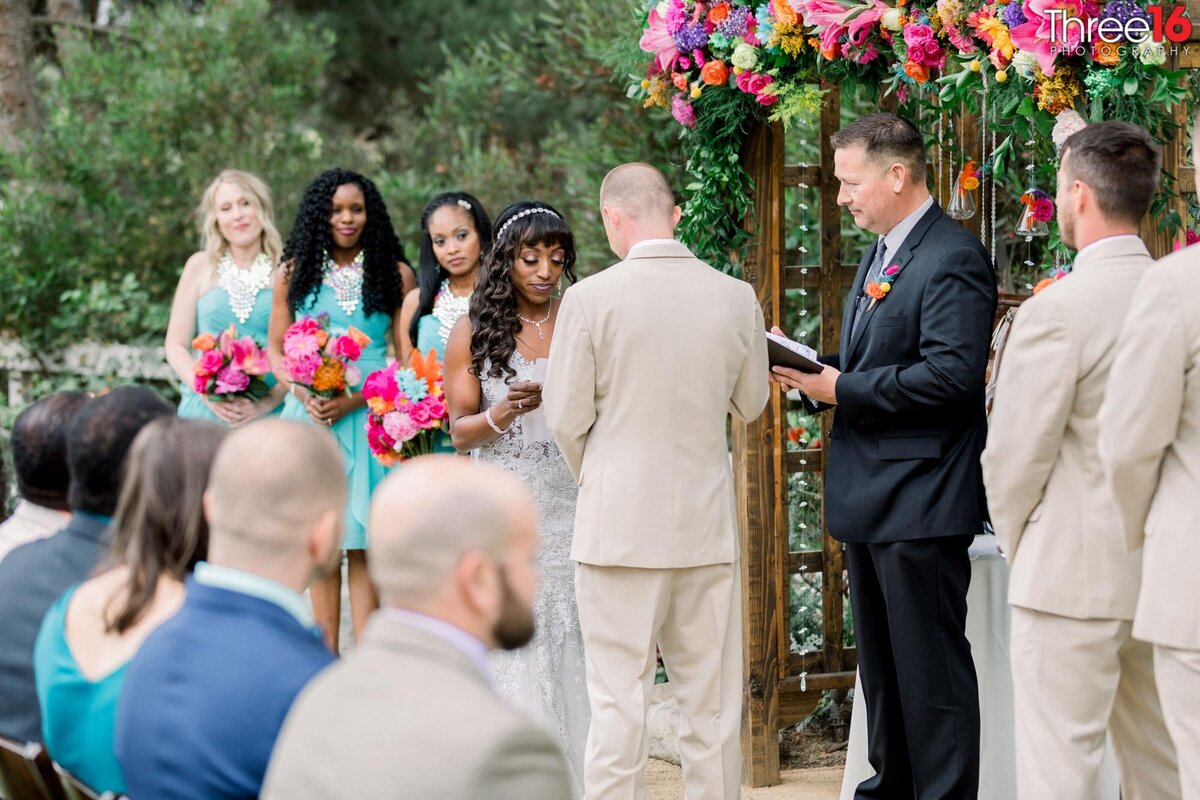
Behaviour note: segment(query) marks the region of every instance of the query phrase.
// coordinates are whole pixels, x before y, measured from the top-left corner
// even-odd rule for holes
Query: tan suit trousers
[[[1119,770],[1123,800],[1170,800],[1181,796],[1174,748],[1167,732],[1154,675],[1153,650],[1149,644],[1131,638],[1132,621],[1109,619],[1076,619],[1014,606],[1012,610],[1011,650],[1016,738],[1018,800],[1094,800],[1098,795],[1098,776],[1107,733],[1111,738]]]
[[[1182,650],[1154,645],[1154,666],[1167,727],[1177,752],[1184,800],[1200,800],[1200,651]]]
[[[646,800],[644,774],[647,752],[646,717],[656,669],[655,647],[657,643],[681,713],[679,732],[686,800],[737,800],[740,790],[740,727],[742,692],[741,589],[738,563],[726,563],[685,568],[661,569],[577,565],[576,586],[580,620],[587,658],[587,675],[592,715],[585,760],[585,796],[587,800]]]

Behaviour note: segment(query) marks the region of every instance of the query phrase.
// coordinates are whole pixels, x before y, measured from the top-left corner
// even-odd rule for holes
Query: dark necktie
[[[855,314],[852,325],[852,336],[856,333],[868,307],[871,299],[866,293],[866,285],[871,281],[876,280],[882,269],[886,248],[882,236],[877,242],[872,262],[864,282],[860,287],[860,293],[856,301]]]

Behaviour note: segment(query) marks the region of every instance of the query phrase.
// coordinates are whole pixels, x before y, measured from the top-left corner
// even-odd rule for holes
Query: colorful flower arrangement
[[[649,57],[630,92],[648,107],[663,107],[685,129],[684,142],[691,180],[681,235],[704,258],[731,268],[746,238],[739,229],[749,205],[750,181],[738,162],[750,131],[761,121],[791,122],[800,114],[811,117],[821,104],[822,86],[851,83],[896,95],[905,116],[955,114],[988,112],[983,126],[997,132],[996,144],[975,168],[1000,183],[1033,179],[1044,186],[1053,181],[1055,149],[1048,136],[1061,114],[1072,117],[1064,132],[1089,119],[1123,119],[1145,126],[1162,142],[1174,136],[1173,107],[1188,96],[1181,72],[1166,70],[1163,43],[1081,41],[1078,25],[1063,26],[1058,15],[1122,26],[1132,19],[1152,20],[1143,0],[722,0],[662,0],[649,7],[639,45]],[[1063,41],[1050,41],[1051,20],[1058,18],[1057,28],[1069,28]],[[1037,175],[1027,176],[1019,169],[1027,163],[1036,165]],[[1168,185],[1160,196],[1160,211],[1173,191]]]
[[[1049,222],[1055,218],[1055,205],[1044,190],[1033,188],[1022,194],[1020,201],[1026,208],[1026,214],[1036,221]]]
[[[448,411],[443,392],[443,369],[432,348],[425,357],[414,349],[407,368],[396,362],[369,375],[363,385],[363,395],[370,411],[366,427],[369,446],[376,459],[387,467],[405,459],[433,452],[439,435],[448,428]]]
[[[330,331],[330,318],[326,312],[314,317],[304,317],[291,324],[285,332],[283,342],[284,366],[293,382],[305,387],[315,395],[326,398],[349,394],[351,388],[361,381],[361,372],[354,363],[360,357],[362,348],[371,342],[370,338],[351,325],[345,334],[335,335]]]
[[[891,290],[893,282],[900,271],[900,266],[893,264],[885,269],[877,281],[872,281],[868,282],[865,291],[868,296],[872,298],[871,305],[883,300]]]
[[[269,395],[270,387],[264,378],[272,371],[264,350],[249,336],[239,338],[235,324],[216,336],[210,333],[202,333],[192,340],[191,347],[201,353],[194,365],[193,391],[216,401],[222,401],[241,398],[257,401]]]

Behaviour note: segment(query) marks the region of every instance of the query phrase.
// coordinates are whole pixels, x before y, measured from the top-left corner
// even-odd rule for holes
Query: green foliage
[[[172,292],[183,262],[199,243],[192,214],[203,188],[221,168],[236,167],[259,173],[275,188],[280,224],[284,229],[302,187],[330,159],[341,161],[351,154],[316,131],[310,109],[320,95],[332,41],[331,36],[272,13],[266,0],[221,0],[195,13],[173,3],[135,11],[124,35],[60,50],[60,64],[43,68],[41,98],[47,111],[44,129],[17,155],[0,162],[0,266],[5,301],[0,307],[0,331],[16,333],[30,345],[45,347],[82,339],[135,342],[161,338]]]

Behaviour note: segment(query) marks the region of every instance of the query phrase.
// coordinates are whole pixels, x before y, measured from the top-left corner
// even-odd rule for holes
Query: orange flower
[[[349,326],[347,333],[356,344],[361,348],[371,343],[371,338],[361,331],[353,326]]]
[[[728,79],[728,70],[724,62],[720,60],[711,60],[705,64],[700,73],[701,78],[705,84],[712,86],[717,86],[724,85]]]
[[[772,7],[775,19],[777,25],[792,25],[797,24],[800,20],[798,13],[793,9],[787,0],[773,0]]]
[[[1092,57],[1094,62],[1104,66],[1116,66],[1120,61],[1120,52],[1117,44],[1098,39],[1093,43]]]
[[[215,348],[217,343],[215,337],[210,333],[204,333],[197,336],[192,340],[191,345],[193,349],[207,352]]]
[[[316,371],[313,378],[313,388],[318,391],[341,390],[345,388],[345,382],[344,367],[340,361],[332,360],[326,360]]]
[[[319,348],[324,348],[328,341],[329,335],[327,331],[322,328],[317,330],[315,334]]]
[[[401,459],[399,455],[393,452],[386,453],[376,453],[375,456],[379,463],[386,467],[391,467],[398,463]]]
[[[876,300],[882,299],[887,293],[881,284],[877,282],[869,282],[866,288],[866,294]]]
[[[679,91],[687,91],[689,87],[687,77],[680,73],[673,73],[672,79],[675,86]]]
[[[426,382],[427,387],[434,386],[441,371],[441,366],[437,358],[436,350],[431,348],[426,356],[422,356],[420,352],[414,348],[410,358],[410,366],[417,378]]]
[[[928,67],[922,64],[919,64],[910,60],[905,65],[904,70],[906,75],[912,78],[919,84],[926,83],[929,77]]]
[[[714,25],[718,25],[729,17],[730,9],[728,2],[720,2],[713,6],[710,10],[707,17],[708,22]]]
[[[367,398],[367,405],[371,413],[380,416],[386,413],[390,410],[388,402],[377,396]]]
[[[1042,279],[1034,288],[1033,293],[1035,295],[1054,283],[1056,279],[1052,277]]]

